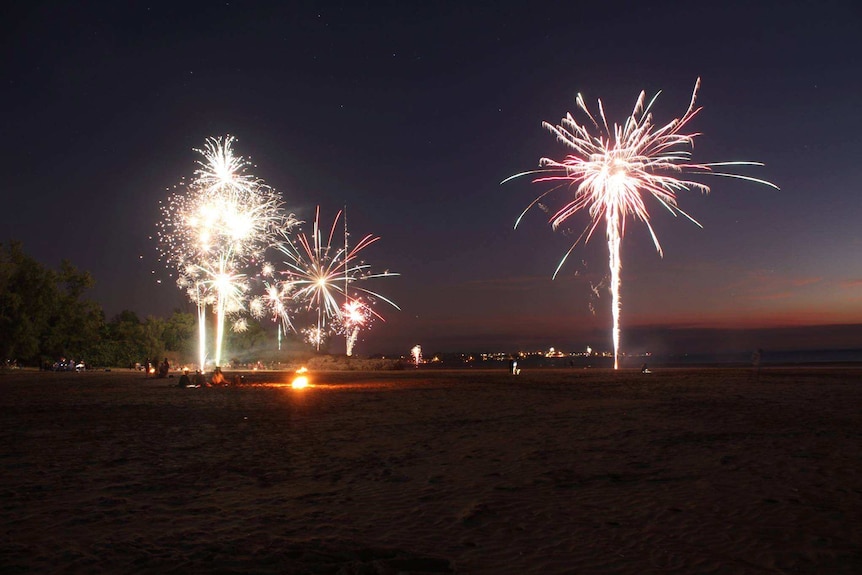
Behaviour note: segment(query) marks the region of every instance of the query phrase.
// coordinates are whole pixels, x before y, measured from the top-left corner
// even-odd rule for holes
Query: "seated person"
[[[216,367],[212,375],[211,380],[211,385],[216,386],[225,385],[226,381],[225,377],[220,368],[221,367]]]
[[[188,375],[188,370],[184,370],[182,375],[180,377],[178,382],[177,387],[181,388],[185,388],[191,386],[191,381]]]
[[[204,387],[208,385],[204,376],[200,370],[196,370],[196,371],[192,379],[192,385],[195,387]]]

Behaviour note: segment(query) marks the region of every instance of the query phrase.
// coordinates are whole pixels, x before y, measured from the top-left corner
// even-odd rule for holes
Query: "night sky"
[[[357,345],[357,353],[407,353],[415,343],[430,351],[611,348],[608,291],[590,289],[607,275],[607,247],[601,235],[576,250],[555,281],[554,267],[589,220],[586,213],[571,219],[571,229],[553,232],[542,209],[531,210],[516,231],[514,219],[544,188],[526,178],[500,185],[507,176],[536,167],[542,155],[561,159],[567,151],[540,124],[576,111],[574,97],[580,91],[593,108],[600,97],[611,121],[626,118],[639,92],[662,93],[653,111],[661,125],[684,112],[696,79],[702,77],[695,161],[757,160],[767,165],[744,173],[774,181],[782,190],[724,179],[708,179],[713,193],[682,192],[679,206],[703,224],[703,230],[649,200],[652,221],[665,252],[660,258],[644,225],[630,221],[622,247],[622,350],[692,352],[708,349],[862,347],[862,328],[799,327],[862,323],[862,114],[862,8],[854,1],[838,2],[339,2],[15,3],[2,9],[2,241],[21,240],[27,253],[53,268],[65,257],[96,277],[92,294],[109,317],[124,309],[161,316],[188,305],[157,259],[155,232],[160,202],[181,178],[191,176],[206,136],[236,135],[236,151],[254,161],[254,173],[283,193],[286,208],[309,222],[318,203],[327,222],[346,204],[351,231],[382,236],[364,255],[374,268],[403,274],[372,286],[400,304]],[[547,198],[548,208],[559,207],[567,196],[561,192]]]

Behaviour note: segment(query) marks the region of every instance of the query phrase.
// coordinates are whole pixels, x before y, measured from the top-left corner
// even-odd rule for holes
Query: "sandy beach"
[[[596,369],[536,370],[513,376],[499,370],[412,370],[384,372],[314,372],[312,388],[301,390],[267,384],[287,383],[289,374],[270,372],[247,373],[247,385],[234,388],[176,389],[174,379],[149,379],[134,371],[51,373],[16,371],[0,373],[0,496],[2,531],[0,573],[46,573],[393,574],[397,573],[848,574],[862,573],[862,368],[765,368],[757,377],[748,369],[659,369],[650,374]]]

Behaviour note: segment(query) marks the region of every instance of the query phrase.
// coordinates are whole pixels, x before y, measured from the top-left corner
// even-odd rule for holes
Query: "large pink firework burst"
[[[663,253],[656,234],[651,224],[645,198],[650,195],[674,215],[682,214],[696,224],[701,225],[677,206],[677,193],[682,190],[711,191],[708,185],[687,178],[686,174],[720,176],[745,180],[779,189],[769,181],[714,169],[732,166],[761,166],[759,162],[739,161],[704,163],[693,163],[690,152],[698,133],[686,131],[688,123],[702,110],[694,104],[700,84],[700,78],[695,84],[689,106],[683,115],[662,126],[656,125],[650,110],[658,94],[645,106],[645,93],[641,92],[630,115],[623,124],[610,126],[606,118],[602,101],[598,100],[598,120],[590,113],[580,93],[575,102],[589,120],[596,134],[592,134],[586,124],[579,124],[569,112],[557,126],[543,121],[543,126],[556,135],[557,139],[573,151],[561,161],[541,157],[539,170],[520,173],[508,178],[504,182],[523,175],[537,175],[532,182],[557,184],[529,204],[515,222],[516,228],[526,212],[546,196],[561,187],[574,193],[572,199],[550,217],[554,230],[580,210],[588,209],[591,221],[557,266],[555,277],[571,252],[581,240],[588,241],[600,224],[604,220],[609,252],[610,284],[613,323],[614,369],[619,368],[620,322],[620,277],[621,269],[620,248],[627,217],[632,216],[646,225],[659,255]]]

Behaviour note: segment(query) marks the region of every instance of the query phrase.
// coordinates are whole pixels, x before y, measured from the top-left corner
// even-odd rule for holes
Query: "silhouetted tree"
[[[149,358],[154,362],[171,355],[172,362],[192,362],[195,352],[197,322],[193,314],[176,311],[166,319],[153,315],[142,321],[134,311],[123,310],[106,323],[102,308],[96,303],[85,298],[87,292],[94,284],[94,278],[87,272],[78,270],[70,261],[62,260],[59,271],[51,270],[24,253],[20,241],[0,245],[0,361],[14,359],[24,364],[51,363],[62,357],[79,360],[98,367],[129,366]],[[275,344],[259,324],[252,321],[245,332],[229,334],[229,345],[235,357],[245,361],[258,359],[261,353],[274,348]]]
[[[84,293],[96,283],[88,272],[79,271],[68,260],[62,260],[60,272],[56,274],[57,293],[42,346],[42,354],[52,357],[63,356],[89,361],[88,354],[96,348],[101,336],[101,329],[104,324],[104,315],[100,306],[94,302],[83,299]]]
[[[0,245],[0,359],[17,359],[25,362],[39,361],[41,341],[48,327],[49,318],[57,306],[58,294],[55,274],[25,254],[19,241]]]

